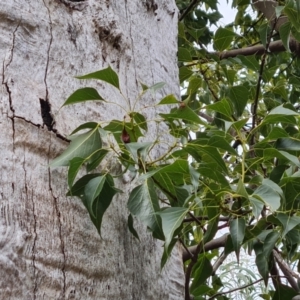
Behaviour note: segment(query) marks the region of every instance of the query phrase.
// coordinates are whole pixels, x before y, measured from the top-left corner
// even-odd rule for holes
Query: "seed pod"
[[[121,139],[124,143],[128,144],[126,143],[130,143],[130,137],[128,133],[125,128],[125,126],[122,132]]]

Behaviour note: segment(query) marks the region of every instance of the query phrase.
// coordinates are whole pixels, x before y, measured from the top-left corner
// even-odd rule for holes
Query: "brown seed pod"
[[[121,139],[124,143],[130,143],[130,137],[128,133],[125,128],[124,128],[122,132]]]

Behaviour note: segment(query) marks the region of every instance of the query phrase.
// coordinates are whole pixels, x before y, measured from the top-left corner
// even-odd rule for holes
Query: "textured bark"
[[[119,73],[121,88],[132,104],[139,90],[139,80],[148,85],[164,80],[168,86],[160,93],[179,93],[178,74],[176,63],[177,39],[177,11],[173,0],[150,1],[90,0],[75,2],[64,0],[6,0],[0,2],[0,57],[1,65],[0,76],[2,84],[0,91],[1,184],[0,189],[0,294],[2,299],[183,299],[184,281],[180,251],[177,247],[164,271],[160,273],[160,259],[163,246],[152,238],[144,226],[138,225],[141,242],[137,242],[128,231],[126,202],[128,197],[128,190],[133,188],[133,183],[119,181],[119,187],[125,192],[115,198],[103,221],[103,240],[99,237],[79,199],[66,198],[66,169],[48,169],[48,163],[66,147],[67,143],[62,137],[66,136],[79,124],[88,121],[107,121],[112,118],[123,119],[124,113],[119,107],[100,103],[90,103],[59,109],[66,98],[77,88],[87,84],[76,80],[72,76],[85,74],[111,65]],[[108,86],[91,82],[107,99],[114,100],[126,108],[126,103]],[[138,103],[138,109],[155,104],[156,99],[150,95]],[[156,108],[143,109],[149,119],[155,116]],[[154,123],[147,140],[154,139],[157,133]],[[162,151],[163,145],[157,151]]]

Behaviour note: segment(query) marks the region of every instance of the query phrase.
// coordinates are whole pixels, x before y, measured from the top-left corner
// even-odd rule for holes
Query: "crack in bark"
[[[15,42],[16,32],[18,29],[20,25],[21,20],[17,25],[13,32],[12,43],[10,51],[10,56],[8,62],[7,61],[6,66],[4,62],[3,61],[2,80],[2,85],[4,85],[6,90],[8,94],[9,102],[9,107],[12,114],[14,116],[15,111],[13,107],[12,100],[11,91],[8,84],[7,80],[5,78],[5,72],[11,63],[13,59],[13,55],[15,46]],[[12,138],[13,144],[13,152],[15,147],[15,145],[14,147],[15,133],[15,128],[14,119],[10,117],[10,118],[12,122],[12,126],[13,134]]]
[[[47,51],[47,58],[44,79],[45,87],[46,91],[46,95],[45,99],[40,99],[41,107],[42,109],[42,103],[43,103],[42,118],[43,114],[47,117],[47,121],[45,124],[48,128],[48,130],[53,131],[56,135],[56,136],[60,137],[64,139],[61,135],[57,134],[57,132],[53,127],[54,123],[52,114],[51,113],[51,105],[49,101],[49,94],[47,82],[47,76],[50,58],[50,51],[53,39],[52,24],[51,14],[49,8],[46,4],[45,0],[43,0],[45,6],[48,12],[50,31],[50,39]],[[51,182],[51,175],[50,168],[48,168],[49,190],[51,194],[54,201],[54,206],[58,221],[59,238],[61,243],[61,250],[63,257],[62,267],[61,269],[63,276],[62,299],[65,299],[66,293],[66,274],[65,270],[66,260],[65,248],[64,241],[62,235],[62,227],[61,216],[58,205],[58,200],[55,196],[52,189]],[[51,124],[48,123],[49,120],[52,120]],[[44,117],[42,122],[45,122]],[[49,155],[50,153],[50,146],[49,148]],[[51,140],[50,143],[51,146]]]
[[[34,277],[33,295],[33,299],[35,300],[36,299],[37,287],[37,270],[35,262],[36,260],[36,255],[35,257],[36,251],[37,231],[37,218],[35,210],[35,204],[33,198],[33,194],[31,195],[32,209],[33,218],[34,222],[33,227],[34,236],[32,248],[31,250],[32,254],[33,278]],[[25,166],[25,155],[22,167],[23,166],[25,181],[24,187],[27,201],[28,201],[28,195],[27,178],[27,174]]]
[[[65,272],[66,264],[66,259],[65,246],[62,233],[62,226],[61,215],[58,204],[58,198],[54,196],[53,190],[51,184],[51,175],[50,168],[48,168],[49,188],[49,190],[52,196],[55,210],[57,216],[58,222],[59,237],[61,244],[61,251],[63,256],[63,260],[61,269],[63,276],[63,284],[62,297],[60,298],[65,299],[66,297],[66,270]],[[49,154],[50,152],[50,146],[49,148]]]

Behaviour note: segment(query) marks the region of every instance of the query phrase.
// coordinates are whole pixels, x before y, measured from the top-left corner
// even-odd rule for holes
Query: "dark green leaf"
[[[129,214],[128,219],[128,223],[127,221],[129,230],[131,232],[133,236],[139,240],[140,240],[138,234],[135,229],[133,225],[133,218],[131,214]]]
[[[214,48],[219,51],[222,51],[228,48],[231,43],[236,35],[234,32],[228,29],[220,27],[216,32],[215,34],[214,43]]]
[[[236,252],[237,259],[239,262],[239,254],[241,246],[242,245],[245,234],[245,228],[246,226],[245,219],[241,218],[235,218],[230,221],[230,230],[231,238],[235,252]]]
[[[70,96],[68,98],[64,103],[62,106],[64,106],[78,103],[87,101],[96,100],[104,100],[98,93],[96,89],[88,87],[84,88],[82,88],[77,90]]]
[[[179,47],[178,50],[178,61],[187,62],[188,62],[192,61],[192,57],[189,51],[185,48]]]
[[[194,276],[190,289],[191,293],[193,294],[196,289],[197,288],[202,284],[204,284],[207,279],[211,276],[213,269],[211,265],[210,260],[204,255],[203,255],[199,257],[198,261],[194,267]]]
[[[173,94],[172,94],[165,96],[158,104],[158,105],[171,104],[176,104],[180,103]]]
[[[117,73],[109,66],[108,68],[95,72],[87,74],[87,75],[80,76],[76,76],[76,78],[81,79],[97,79],[108,83],[112,85],[118,89],[120,89],[119,84],[119,79]]]
[[[127,205],[129,210],[131,214],[138,217],[143,223],[147,225],[156,236],[161,239],[164,239],[161,222],[161,217],[157,214],[160,210],[158,199],[152,179],[146,179],[143,184],[138,186],[131,191]]]
[[[94,201],[99,195],[103,187],[106,180],[106,176],[104,174],[103,176],[99,176],[92,179],[87,183],[84,189],[84,196],[86,205],[89,212],[93,217],[96,217],[96,212],[93,211]]]
[[[185,80],[186,80],[193,75],[193,72],[189,69],[186,67],[181,67],[179,70],[179,75],[180,83],[181,83]]]
[[[69,161],[75,157],[87,158],[88,157],[102,146],[102,144],[98,128],[95,128],[83,134],[70,137],[73,138],[72,139],[70,144],[68,148],[58,157],[53,160],[50,165],[51,167],[64,166],[69,166]]]
[[[76,176],[83,163],[85,162],[85,159],[80,157],[74,157],[74,158],[70,160],[69,164],[68,175],[68,185],[71,190],[71,188],[72,186]]]
[[[163,210],[157,213],[161,216],[162,221],[162,225],[163,231],[165,238],[165,249],[169,249],[168,248],[174,236],[174,234],[177,228],[179,228],[182,224],[182,222],[186,215],[189,210],[190,209],[179,207],[171,207]]]

